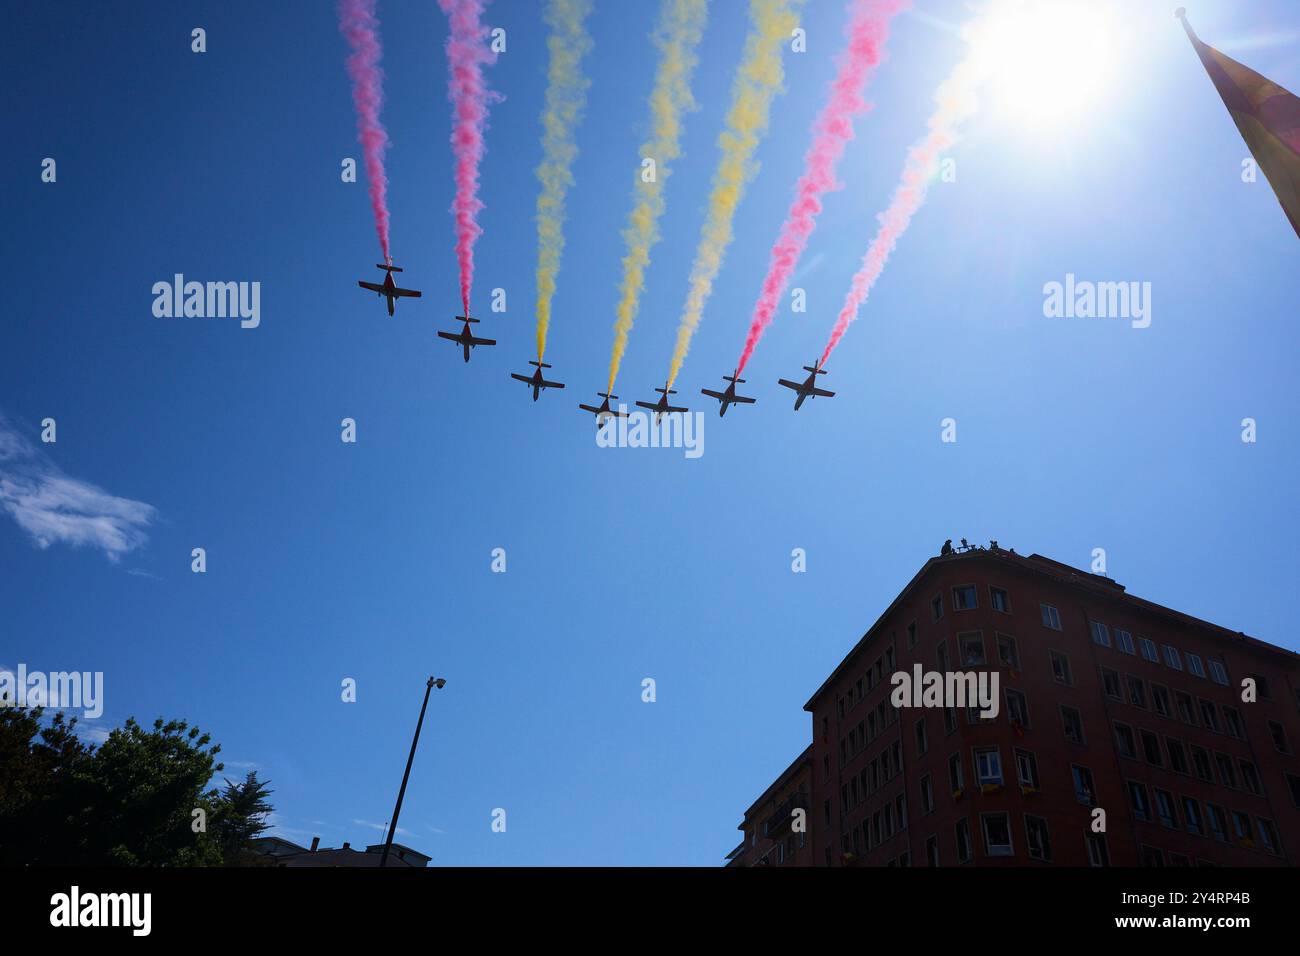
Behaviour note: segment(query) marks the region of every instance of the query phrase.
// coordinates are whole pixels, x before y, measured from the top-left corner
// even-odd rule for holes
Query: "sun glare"
[[[1075,119],[1082,113],[1094,109],[1108,90],[1119,35],[1107,4],[1098,0],[1030,0],[1024,3],[1011,3],[970,40],[990,72],[989,104],[1008,113],[1013,121],[1034,125]]]

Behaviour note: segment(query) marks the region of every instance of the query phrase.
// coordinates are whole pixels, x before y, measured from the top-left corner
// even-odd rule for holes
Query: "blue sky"
[[[596,4],[590,92],[547,358],[568,388],[534,403],[509,376],[533,356],[534,211],[545,34],[534,3],[497,0],[487,17],[509,40],[488,81],[504,96],[490,116],[474,304],[499,344],[465,363],[433,334],[457,308],[442,16],[433,2],[382,2],[393,255],[424,299],[399,303],[396,320],[354,285],[379,261],[364,183],[340,183],[340,159],[360,156],[338,24],[327,4],[25,5],[0,40],[9,119],[0,166],[7,187],[0,412],[22,459],[0,461],[0,481],[65,479],[83,506],[91,488],[145,506],[76,547],[63,532],[40,540],[8,515],[0,525],[1,665],[106,672],[104,727],[162,715],[196,721],[221,741],[233,775],[252,765],[273,782],[279,830],[290,839],[371,842],[390,814],[426,675],[449,679],[433,697],[403,814],[404,839],[442,864],[719,864],[743,811],[810,738],[803,702],[944,537],[989,540],[1084,567],[1102,546],[1112,575],[1136,594],[1297,650],[1290,592],[1297,461],[1296,239],[1265,182],[1240,182],[1245,147],[1166,2],[1121,4],[1105,90],[1071,115],[1031,122],[990,99],[956,150],[958,182],[937,184],[829,369],[836,396],[793,413],[774,381],[816,358],[937,85],[960,56],[963,3],[925,2],[898,19],[881,69],[796,284],[808,290],[808,313],[781,312],[749,367],[747,391],[760,399],[719,421],[697,392],[732,369],[840,42],[843,3],[813,0],[802,16],[810,51],[786,57],[787,78],[731,248],[680,382],[680,397],[708,412],[702,458],[671,450],[598,448],[577,403],[604,386],[626,213],[653,73],[653,4]],[[648,397],[665,374],[746,22],[740,2],[714,0],[664,222],[617,390],[624,400]],[[1188,4],[1200,37],[1291,89],[1300,89],[1300,8],[1275,2]],[[1152,324],[1043,318],[1042,285],[1072,272],[1084,279],[1152,282]],[[261,281],[262,324],[153,317],[151,286],[179,272],[192,279]],[[117,526],[147,535],[115,551],[102,532]],[[486,312],[493,287],[507,289],[508,313]],[[207,28],[208,53],[189,52],[192,27]],[[342,417],[359,422],[355,446],[338,440]],[[38,442],[44,417],[58,420],[58,443]],[[1242,417],[1258,420],[1258,443],[1241,443]],[[193,547],[207,549],[207,574],[189,572]],[[57,159],[58,183],[40,182],[42,158]],[[808,573],[791,573],[791,549],[807,550]],[[944,417],[958,420],[958,442],[939,441]],[[507,573],[490,573],[491,549],[506,549]],[[358,702],[339,701],[344,677],[358,681]],[[641,702],[642,678],[657,680],[658,702]],[[507,809],[507,833],[490,832],[495,807]]]

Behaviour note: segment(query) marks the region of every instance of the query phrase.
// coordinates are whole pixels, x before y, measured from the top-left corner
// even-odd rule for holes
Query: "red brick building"
[[[757,863],[778,797],[807,774],[810,852],[793,856],[794,865],[1210,865],[1251,866],[1300,863],[1300,655],[1132,596],[1112,580],[1036,555],[1026,557],[995,547],[958,550],[929,560],[805,705],[812,716],[813,744],[744,816],[745,843],[729,858],[732,866]],[[977,708],[893,707],[891,675],[920,664],[925,672],[997,672],[1000,710],[994,719],[983,719]],[[1253,680],[1254,701],[1242,688]]]

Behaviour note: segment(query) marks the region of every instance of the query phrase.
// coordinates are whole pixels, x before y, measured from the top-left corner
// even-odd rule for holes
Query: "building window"
[[[1268,681],[1263,675],[1255,674],[1250,676],[1255,681],[1258,699],[1263,700],[1267,700],[1271,699],[1271,695]]]
[[[985,848],[987,856],[1013,856],[1013,850],[1009,820],[1009,813],[981,813],[981,822],[985,844]]]
[[[1093,642],[1101,646],[1110,647],[1111,643],[1109,628],[1103,623],[1092,621],[1090,627]]]
[[[1284,726],[1277,721],[1269,720],[1268,725],[1271,739],[1276,750],[1282,753],[1291,753]]]
[[[926,728],[925,719],[923,718],[916,722],[915,729],[915,736],[918,756],[923,755],[928,751],[928,740]]]
[[[1249,816],[1245,813],[1233,810],[1231,814],[1235,840],[1247,840],[1251,838],[1252,829]]]
[[[1125,724],[1116,722],[1114,726],[1118,751],[1122,757],[1133,759],[1137,758],[1136,740],[1131,727]]]
[[[1017,771],[1018,780],[1021,786],[1037,790],[1039,786],[1039,779],[1036,759],[1033,753],[1016,748],[1014,755]]]
[[[931,867],[938,867],[940,863],[938,840],[936,836],[930,836],[926,842],[926,855],[927,865]]]
[[[1146,690],[1144,681],[1128,674],[1127,678],[1129,703],[1133,706],[1142,709],[1146,709],[1147,705],[1146,700]]]
[[[1172,795],[1164,790],[1155,789],[1156,807],[1160,822],[1164,827],[1177,829],[1178,825],[1175,808]]]
[[[1135,646],[1131,633],[1125,630],[1116,629],[1115,633],[1116,645],[1123,653],[1130,655],[1135,655]]]
[[[910,650],[916,647],[917,641],[917,625],[914,620],[907,625],[907,648]]]
[[[1276,830],[1272,822],[1264,818],[1258,818],[1258,827],[1262,846],[1269,853],[1278,853],[1278,842]]]
[[[1052,649],[1049,654],[1053,677],[1057,682],[1069,685],[1073,684],[1070,665],[1068,657],[1064,654]]]
[[[958,635],[959,651],[963,666],[968,667],[981,666],[986,663],[985,658],[984,646],[981,631],[962,633]]]
[[[1144,659],[1155,663],[1159,662],[1158,652],[1155,643],[1147,638],[1139,636],[1138,641],[1141,655]]]
[[[1123,699],[1120,683],[1120,678],[1118,672],[1102,666],[1101,671],[1105,693],[1110,697],[1119,700]]]
[[[1197,723],[1191,697],[1185,693],[1175,691],[1175,700],[1179,716],[1182,721],[1195,726]]]
[[[1199,708],[1202,722],[1206,728],[1216,733],[1220,731],[1217,708],[1214,703],[1207,700],[1201,699],[1199,702]]]
[[[1257,795],[1262,795],[1262,789],[1256,768],[1252,762],[1244,760],[1239,760],[1239,767],[1243,784],[1246,789],[1250,792]]]
[[[1181,671],[1183,669],[1180,655],[1178,649],[1170,645],[1164,645],[1163,649],[1165,662],[1167,666],[1173,669]]]
[[[945,727],[946,733],[952,733],[957,727],[957,713],[955,707],[946,707],[944,712],[945,720]]]
[[[931,776],[927,774],[920,779],[920,787],[921,807],[923,814],[928,814],[934,811],[935,805]]]
[[[1000,588],[990,586],[990,593],[991,605],[994,610],[1005,613],[1010,613],[1010,605],[1008,592]]]
[[[949,669],[949,657],[945,639],[938,644],[936,650],[936,661],[940,672],[947,672]]]
[[[1096,794],[1093,778],[1090,769],[1077,765],[1072,765],[1072,774],[1076,799],[1081,804],[1087,806],[1095,806]]]
[[[1028,854],[1031,859],[1050,861],[1052,857],[1050,839],[1046,821],[1041,817],[1026,814],[1025,818]]]
[[[1110,867],[1110,860],[1105,835],[1101,833],[1087,832],[1086,837],[1086,842],[1090,866],[1097,867]]]
[[[943,617],[944,612],[942,595],[938,595],[933,599],[931,603],[932,621],[937,621]]]
[[[953,587],[954,609],[959,611],[977,608],[978,603],[977,596],[977,588],[973,585],[965,585]]]
[[[1081,717],[1077,709],[1063,705],[1061,709],[1065,738],[1070,741],[1077,744],[1084,744],[1084,735]]]
[[[963,819],[958,821],[955,827],[956,847],[958,861],[962,863],[968,862],[973,858],[968,821]]]
[[[1300,776],[1290,773],[1285,774],[1293,805],[1300,808]]]
[[[1024,693],[1008,688],[1005,693],[1006,703],[1009,719],[1013,727],[1023,730],[1029,728],[1029,720],[1026,699]]]
[[[1020,665],[1017,646],[1014,638],[1008,635],[998,634],[996,638],[1000,666],[1008,667],[1014,669],[1019,669]]]
[[[1221,662],[1211,658],[1208,662],[1211,679],[1216,683],[1224,686],[1228,686],[1228,680],[1225,668]]]
[[[1231,789],[1237,789],[1235,769],[1232,760],[1229,756],[1221,754],[1216,754],[1216,763],[1218,768],[1220,780],[1223,785]]]
[[[995,747],[990,748],[979,748],[974,751],[975,764],[978,782],[982,786],[1002,785],[1003,781],[999,750]]]
[[[1210,756],[1208,751],[1201,747],[1195,745],[1191,745],[1193,767],[1198,778],[1205,782],[1214,783],[1214,775]]]
[[[1162,685],[1151,683],[1152,706],[1154,711],[1161,716],[1167,718],[1171,716],[1170,700],[1168,690]]]
[[[1196,677],[1204,679],[1206,675],[1201,659],[1197,654],[1187,653],[1187,668],[1189,673]]]
[[[1060,632],[1062,628],[1059,613],[1056,607],[1048,604],[1041,604],[1040,606],[1043,626]]]
[[[1164,867],[1163,853],[1160,849],[1144,845],[1141,847],[1142,865],[1145,867]]]
[[[1162,753],[1158,737],[1155,734],[1148,731],[1141,731],[1144,755],[1147,762],[1156,767],[1162,767],[1164,764]]]
[[[1240,739],[1244,739],[1244,732],[1240,714],[1236,709],[1224,706],[1224,719],[1226,731],[1230,736]]]
[[[1166,745],[1169,757],[1170,769],[1175,772],[1183,774],[1189,774],[1189,767],[1182,743],[1172,738],[1166,738]]]
[[[1227,815],[1223,808],[1207,802],[1206,807],[1206,816],[1211,836],[1217,841],[1227,842]]]
[[[952,792],[956,794],[963,789],[963,774],[960,753],[955,753],[950,756],[949,763],[950,787]]]
[[[1135,818],[1140,821],[1151,821],[1151,809],[1145,785],[1135,781],[1129,781],[1127,785],[1131,804]]]

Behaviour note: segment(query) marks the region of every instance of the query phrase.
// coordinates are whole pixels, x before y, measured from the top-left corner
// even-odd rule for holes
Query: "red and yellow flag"
[[[1203,64],[1258,165],[1263,171],[1296,233],[1300,238],[1300,98],[1268,79],[1199,40],[1185,18],[1184,11],[1180,8],[1177,14]]]

